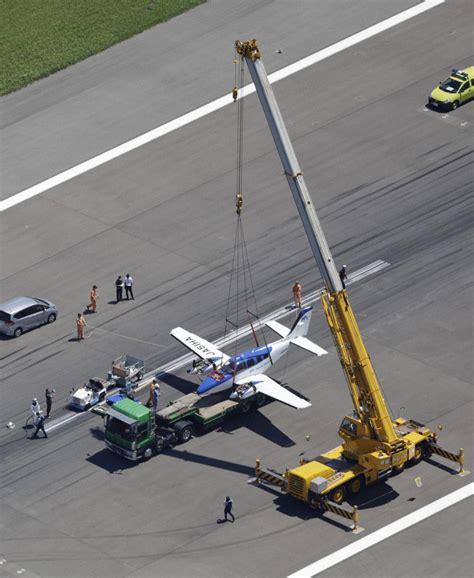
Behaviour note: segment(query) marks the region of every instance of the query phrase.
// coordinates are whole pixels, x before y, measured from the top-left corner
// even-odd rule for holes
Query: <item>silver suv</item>
[[[18,297],[0,304],[0,333],[10,336],[18,337],[25,331],[39,326],[45,323],[51,323],[56,320],[58,313],[56,306],[52,303],[44,299],[25,297]]]

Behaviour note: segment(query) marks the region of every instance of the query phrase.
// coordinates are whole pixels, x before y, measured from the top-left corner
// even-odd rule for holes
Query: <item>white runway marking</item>
[[[441,498],[394,522],[353,543],[290,575],[288,578],[309,578],[316,575],[378,543],[394,535],[463,500],[474,495],[474,482],[467,485]]]
[[[201,107],[105,152],[11,196],[4,200],[0,201],[0,213],[8,209],[91,170],[182,127],[218,110],[232,103],[233,99],[230,93]],[[404,22],[445,2],[445,0],[426,0],[417,5],[365,29],[269,75],[269,83],[274,83],[298,72]],[[255,92],[254,84],[249,84],[240,91],[240,97],[246,96]]]
[[[159,378],[161,374],[171,373],[192,362],[197,357],[193,354],[189,353],[182,356],[156,369],[146,373],[142,379],[143,384],[135,389],[139,391],[147,386],[147,381],[152,377]],[[382,260],[378,260],[349,275],[346,285],[363,279],[390,266],[388,262]],[[74,420],[90,413],[86,411],[79,413],[71,413],[57,419],[49,423],[45,429],[47,433],[61,427]],[[241,339],[251,334],[251,330],[250,325],[240,329],[237,337],[235,331],[232,332],[214,342],[217,348],[221,348],[237,339]],[[281,319],[291,314],[295,315],[295,309],[288,309],[288,305],[276,310],[260,320],[261,325],[267,322],[267,321]],[[314,302],[318,299],[322,289],[319,289],[307,295],[302,301],[302,305],[306,306]]]

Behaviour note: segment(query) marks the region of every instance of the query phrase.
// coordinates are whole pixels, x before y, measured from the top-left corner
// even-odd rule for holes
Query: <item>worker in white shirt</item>
[[[134,300],[133,289],[133,279],[128,273],[124,279],[124,283],[127,301],[131,297],[132,300]]]

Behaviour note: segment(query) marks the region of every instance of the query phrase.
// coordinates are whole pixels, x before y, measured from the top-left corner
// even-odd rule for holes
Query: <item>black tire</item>
[[[452,104],[452,109],[453,111],[457,109],[459,106],[459,101],[454,101]]]
[[[354,496],[359,494],[363,489],[365,485],[365,481],[363,476],[361,475],[353,479],[347,484],[349,493]]]
[[[89,403],[87,404],[86,405],[84,409],[86,410],[84,411],[87,411],[91,408],[91,404]]]
[[[142,455],[144,460],[148,460],[153,456],[154,452],[153,447],[149,446],[143,451],[143,455]]]
[[[49,324],[54,322],[55,321],[57,317],[55,313],[51,313],[48,317],[47,319],[47,323]]]
[[[178,422],[173,426],[178,436],[179,441],[182,443],[186,443],[192,437],[193,433],[193,424],[188,421],[184,420]]]
[[[23,331],[21,327],[19,327],[14,330],[13,336],[16,338],[20,337],[22,335]]]
[[[337,504],[341,504],[343,503],[346,496],[346,489],[345,485],[342,485],[338,487],[331,491],[329,499],[333,502]]]
[[[399,475],[404,469],[404,464],[399,466],[394,466],[392,469],[391,476],[393,477]]]
[[[409,462],[410,465],[415,465],[417,464],[423,459],[424,455],[424,448],[422,443],[420,443],[415,446],[415,454],[414,456]]]

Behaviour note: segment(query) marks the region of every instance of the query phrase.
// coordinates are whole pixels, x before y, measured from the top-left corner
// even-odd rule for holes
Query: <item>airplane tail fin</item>
[[[265,324],[269,327],[283,338],[289,339],[291,343],[314,354],[320,356],[328,353],[327,351],[308,339],[306,337],[309,327],[313,308],[310,306],[301,310],[296,320],[291,329],[289,329],[276,321],[270,321]]]
[[[309,307],[302,308],[296,320],[290,330],[287,337],[290,339],[293,339],[300,336],[305,337],[309,329],[309,326],[312,314],[313,307],[309,306]]]

